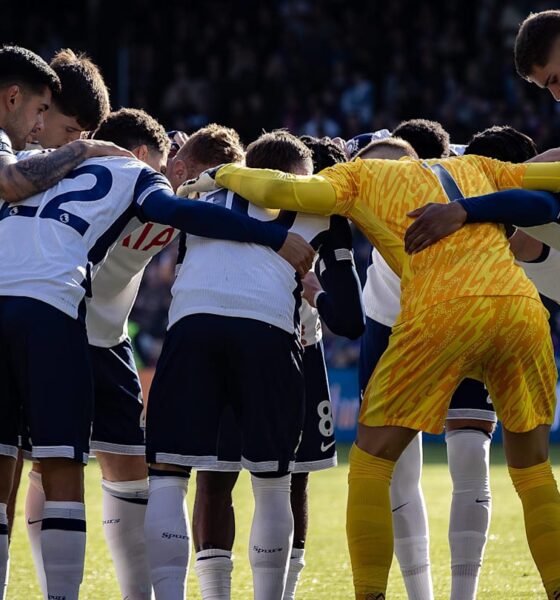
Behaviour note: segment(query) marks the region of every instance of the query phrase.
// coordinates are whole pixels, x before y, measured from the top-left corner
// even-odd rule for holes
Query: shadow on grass
[[[423,446],[424,464],[446,464],[447,462],[445,442],[437,442],[425,443]],[[491,461],[492,465],[505,465],[505,458],[502,443],[493,443],[491,447]],[[340,465],[348,463],[348,455],[351,445],[349,444],[337,444],[338,461]],[[560,444],[551,445],[550,455],[551,461],[553,465],[560,465]]]

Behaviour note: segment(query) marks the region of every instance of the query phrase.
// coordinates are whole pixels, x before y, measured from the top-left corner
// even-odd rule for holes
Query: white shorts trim
[[[215,464],[210,467],[206,467],[202,469],[197,469],[201,471],[222,472],[241,472],[242,468],[241,462],[237,461],[225,461],[217,460]]]
[[[338,465],[336,453],[333,457],[315,461],[299,462],[296,460],[293,471],[295,473],[305,473],[319,471],[329,469]]]
[[[145,454],[145,446],[141,445],[133,445],[117,444],[106,442],[92,440],[90,443],[91,452],[96,451],[114,454],[144,456]]]
[[[13,458],[17,458],[19,450],[17,446],[13,446],[5,444],[0,444],[0,455],[7,456],[9,456]]]
[[[491,410],[462,408],[460,409],[449,409],[447,415],[446,419],[452,420],[457,419],[474,419],[496,423],[497,421],[497,416],[495,411]]]
[[[32,459],[51,458],[68,458],[73,460],[75,456],[75,451],[73,447],[61,445],[62,446],[33,446],[32,451]],[[89,456],[87,453],[83,453],[82,462],[87,465]]]
[[[254,462],[242,457],[241,460],[242,467],[251,472],[259,473],[264,472],[274,472],[278,471],[279,465],[278,461],[266,461]],[[292,472],[294,469],[295,461],[290,461],[288,465],[288,472]]]
[[[166,453],[156,453],[156,463],[172,464],[180,466],[197,468],[203,470],[207,469],[212,470],[218,470],[214,468],[218,461],[216,456],[195,456]]]

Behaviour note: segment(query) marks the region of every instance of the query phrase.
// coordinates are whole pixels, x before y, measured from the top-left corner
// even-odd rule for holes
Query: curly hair
[[[149,147],[160,152],[168,152],[171,144],[164,128],[157,120],[141,109],[124,108],[109,114],[94,133],[94,138],[106,141],[110,141],[129,150],[144,144]]]
[[[410,143],[416,152],[419,158],[423,159],[436,158],[443,158],[449,156],[449,134],[439,122],[423,119],[414,119],[402,122],[392,131],[392,136],[401,138]]]
[[[338,146],[329,137],[318,138],[307,135],[303,135],[298,138],[311,150],[313,163],[313,172],[317,173],[328,167],[332,166],[337,163],[346,162],[346,157],[342,149]]]
[[[478,155],[496,159],[507,162],[518,163],[522,163],[537,155],[537,148],[533,140],[528,136],[522,133],[510,126],[493,126],[482,131],[474,135],[465,149],[465,154]]]

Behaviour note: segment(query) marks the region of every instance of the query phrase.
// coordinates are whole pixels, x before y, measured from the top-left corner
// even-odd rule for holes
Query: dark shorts
[[[493,405],[486,389],[481,382],[471,379],[464,379],[456,390],[452,397],[448,412],[447,419],[477,419],[492,422],[496,422],[496,414]],[[361,347],[359,363],[359,374],[360,396],[361,397],[374,370],[379,360],[387,347],[392,328],[366,317],[366,329],[361,339]]]
[[[305,384],[305,414],[301,440],[296,453],[293,472],[308,472],[321,470],[336,466],[337,460],[333,418],[327,374],[322,345],[318,343],[312,346],[305,347],[303,351],[303,364]],[[233,410],[228,406],[222,415],[220,423],[217,462],[210,466],[206,466],[204,470],[217,471],[240,471],[242,467],[241,458],[242,435]]]
[[[295,453],[301,434],[304,409],[304,396],[301,347],[295,335],[257,320],[202,314],[198,314],[182,318],[168,331],[157,367],[148,402],[146,440],[148,462],[174,464],[202,469],[210,468],[218,462],[221,418],[228,406],[233,413],[241,431],[241,460],[243,467],[253,472],[287,472],[293,469]]]
[[[46,303],[31,298],[2,296],[0,300],[0,395],[3,400],[0,404],[0,454],[16,456],[18,443],[23,420],[31,442],[31,454],[34,459],[49,458],[67,458],[87,463],[93,408],[93,385],[85,325]]]
[[[126,340],[112,348],[103,348],[89,345],[94,381],[94,416],[91,443],[91,450],[130,455],[145,455],[144,430],[144,411],[141,386],[130,341]]]

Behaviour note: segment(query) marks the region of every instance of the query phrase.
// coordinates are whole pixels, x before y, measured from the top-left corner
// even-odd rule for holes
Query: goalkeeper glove
[[[220,189],[215,180],[216,174],[220,168],[225,165],[222,164],[202,172],[197,178],[185,181],[177,190],[177,195],[181,197],[187,197],[192,193],[196,192],[202,194]]]

